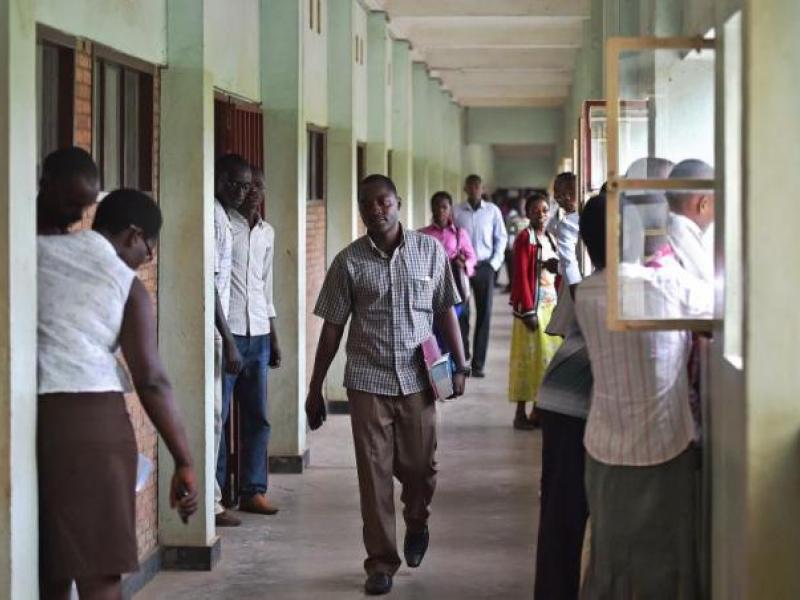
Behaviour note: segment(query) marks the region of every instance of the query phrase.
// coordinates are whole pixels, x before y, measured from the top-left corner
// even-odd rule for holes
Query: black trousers
[[[541,502],[536,564],[536,573],[534,598],[538,600],[577,600],[579,593],[581,556],[588,510],[584,478],[585,454],[583,439],[586,420],[544,410],[539,410],[542,427],[542,461]]]
[[[476,323],[474,337],[474,345],[470,354],[469,331],[470,308],[469,303],[464,303],[464,310],[459,318],[459,321],[466,358],[471,357],[473,369],[480,370],[484,369],[488,345],[490,329],[490,321],[494,289],[494,269],[488,261],[480,261],[476,268],[475,275],[470,279],[471,287],[476,309]]]

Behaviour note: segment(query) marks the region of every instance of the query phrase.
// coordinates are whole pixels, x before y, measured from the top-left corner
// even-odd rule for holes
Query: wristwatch
[[[457,374],[463,375],[467,377],[471,377],[472,370],[470,366],[464,366],[460,367],[457,367],[454,371],[454,375]]]

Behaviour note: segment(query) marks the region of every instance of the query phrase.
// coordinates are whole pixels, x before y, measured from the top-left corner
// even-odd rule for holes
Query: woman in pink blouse
[[[477,258],[468,234],[463,228],[457,228],[454,224],[452,216],[453,199],[447,191],[439,191],[434,193],[431,199],[432,223],[419,231],[436,238],[444,248],[450,261],[457,284],[462,278],[458,270],[463,270],[467,277],[463,279],[469,288],[468,278],[474,276]],[[462,314],[464,303],[455,306],[457,317]],[[448,351],[440,336],[435,332],[443,352]],[[469,292],[459,287],[459,291],[463,300],[468,300],[463,292]]]
[[[477,259],[468,234],[463,228],[457,228],[454,224],[452,214],[452,207],[453,201],[451,195],[445,191],[438,191],[431,197],[432,224],[420,229],[420,232],[435,237],[444,247],[449,260],[461,268],[465,269],[469,278],[474,275]]]

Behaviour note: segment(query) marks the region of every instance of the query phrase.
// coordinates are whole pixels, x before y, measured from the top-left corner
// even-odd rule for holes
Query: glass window
[[[744,261],[742,224],[743,216],[742,189],[742,37],[741,12],[737,12],[725,25],[724,64],[725,75],[724,80],[725,166],[724,189],[724,220],[725,224],[724,245],[724,274],[725,278],[724,313],[724,357],[734,366],[741,369],[743,364],[744,283],[743,270]]]
[[[121,150],[120,144],[121,90],[121,69],[114,65],[101,64],[103,85],[102,98],[102,105],[103,109],[100,113],[102,125],[98,130],[101,136],[100,141],[102,148],[102,185],[104,190],[112,190],[121,186],[120,166]]]
[[[98,58],[95,62],[94,79],[94,125],[93,150],[100,169],[102,189],[109,191],[123,186],[137,188],[147,191],[152,190],[153,98],[153,75]]]
[[[714,313],[714,183],[714,40],[671,38],[615,38],[609,42],[607,121],[606,125],[607,167],[609,175],[607,257],[609,288],[609,325],[615,329],[709,329]],[[597,114],[598,141],[603,116]]]
[[[37,85],[36,94],[38,158],[39,165],[48,154],[59,148],[67,147],[73,145],[74,113],[74,53],[72,49],[40,41],[37,45]]]
[[[316,201],[324,201],[325,195],[325,155],[326,135],[324,131],[309,129],[308,134],[307,188],[307,199],[309,202]]]

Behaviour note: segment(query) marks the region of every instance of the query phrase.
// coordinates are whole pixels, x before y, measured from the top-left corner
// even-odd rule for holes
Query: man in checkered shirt
[[[365,589],[371,596],[389,592],[400,561],[396,545],[393,500],[393,475],[401,481],[406,527],[404,554],[409,567],[418,567],[427,549],[429,536],[427,522],[436,480],[436,427],[435,404],[420,346],[431,337],[434,323],[443,332],[458,367],[453,378],[454,396],[461,396],[468,374],[454,305],[460,302],[444,249],[435,238],[403,229],[399,221],[400,202],[392,180],[381,175],[370,175],[359,185],[359,209],[368,233],[340,252],[330,266],[314,312],[325,321],[318,346],[306,409],[312,430],[318,428],[326,418],[322,384],[340,343],[347,322],[350,318],[344,386],[347,387],[356,455],[367,558],[364,565],[368,576]]]

